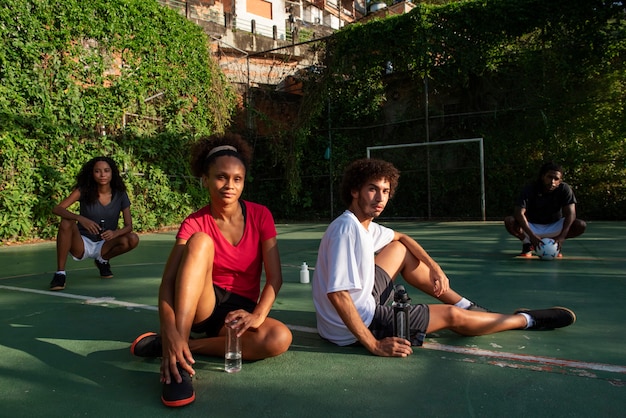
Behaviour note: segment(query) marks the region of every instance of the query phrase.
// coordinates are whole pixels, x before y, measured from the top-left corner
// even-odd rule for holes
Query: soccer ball
[[[541,242],[535,250],[535,254],[542,260],[554,260],[558,255],[560,251],[559,247],[555,240],[551,238],[542,238]]]

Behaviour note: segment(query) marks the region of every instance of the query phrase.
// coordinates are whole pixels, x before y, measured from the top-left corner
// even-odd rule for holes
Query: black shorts
[[[369,327],[370,330],[377,339],[381,339],[393,336],[393,309],[391,305],[394,293],[394,283],[386,272],[380,267],[376,265],[375,276],[375,284],[372,292],[377,304],[373,320]],[[422,346],[429,322],[429,310],[427,305],[423,304],[417,304],[410,307],[409,329],[410,333],[410,341],[413,346]]]
[[[213,312],[210,317],[198,323],[192,325],[191,331],[195,333],[204,333],[209,337],[213,337],[217,336],[224,325],[225,318],[229,312],[240,309],[243,309],[249,312],[253,311],[257,303],[249,299],[225,290],[219,287],[214,285],[214,289],[216,301],[216,305]]]

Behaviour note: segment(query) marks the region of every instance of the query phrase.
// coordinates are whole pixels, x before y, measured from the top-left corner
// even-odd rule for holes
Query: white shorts
[[[533,233],[541,238],[552,238],[557,236],[562,232],[564,222],[564,218],[561,219],[551,224],[537,224],[529,223],[529,226]],[[524,242],[530,242],[527,235]]]
[[[78,258],[72,255],[73,259],[77,261],[81,261],[90,258],[95,259],[101,255],[101,250],[106,240],[102,240],[95,242],[84,236],[81,236],[83,241],[84,247],[84,253],[82,258]]]

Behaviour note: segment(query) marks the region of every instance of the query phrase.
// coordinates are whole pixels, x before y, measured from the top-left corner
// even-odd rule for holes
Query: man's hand
[[[538,249],[540,247],[541,243],[541,238],[534,234],[530,234],[529,237],[531,243],[535,249]]]
[[[433,285],[433,292],[435,297],[439,297],[450,289],[450,285],[449,280],[445,273],[439,268],[435,269],[430,269],[430,279]]]
[[[556,243],[557,243],[559,251],[560,252],[562,248],[562,246],[565,241],[565,237],[560,236],[556,236],[558,237],[553,238]]]
[[[375,346],[369,349],[371,353],[378,356],[393,357],[406,357],[413,353],[410,342],[406,339],[395,337],[388,337],[381,340],[377,340]]]
[[[394,240],[400,241],[407,249],[420,263],[424,263],[430,270],[430,278],[433,288],[433,296],[438,298],[450,289],[449,279],[438,264],[433,260],[417,241],[405,234],[394,231]]]

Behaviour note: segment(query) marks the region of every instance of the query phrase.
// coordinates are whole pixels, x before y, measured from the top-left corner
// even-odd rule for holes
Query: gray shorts
[[[375,284],[372,293],[377,303],[373,320],[369,327],[370,330],[377,339],[381,339],[393,336],[393,309],[391,306],[394,294],[394,283],[386,272],[380,267],[376,265],[375,276]],[[429,322],[429,310],[427,305],[423,304],[411,305],[409,324],[411,346],[422,346]]]

